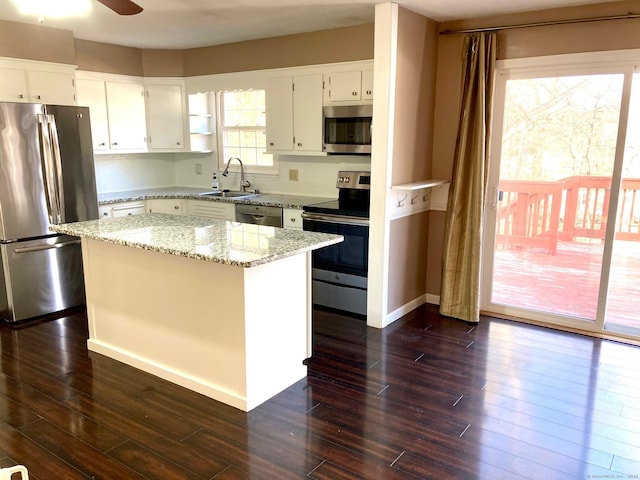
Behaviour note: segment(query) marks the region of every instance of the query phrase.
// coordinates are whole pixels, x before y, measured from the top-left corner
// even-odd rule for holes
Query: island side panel
[[[89,349],[116,359],[240,409],[247,410],[246,361],[244,327],[244,268],[203,261],[97,241],[84,238],[82,242],[90,337],[88,343]]]
[[[247,355],[247,401],[249,410],[262,403],[306,376],[307,368],[302,362],[307,358],[308,333],[307,284],[307,255],[303,253],[245,270],[246,351]]]

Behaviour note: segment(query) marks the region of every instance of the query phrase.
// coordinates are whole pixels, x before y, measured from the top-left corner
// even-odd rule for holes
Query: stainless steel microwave
[[[323,128],[324,133],[323,148],[325,152],[335,154],[371,154],[372,105],[327,106],[323,108],[324,123]]]

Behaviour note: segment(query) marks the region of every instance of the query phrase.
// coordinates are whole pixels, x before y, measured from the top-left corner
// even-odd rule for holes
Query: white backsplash
[[[96,175],[96,184],[98,193],[106,193],[148,188],[169,187],[175,185],[176,179],[174,158],[172,154],[121,154],[117,155],[94,155]]]
[[[115,192],[138,189],[174,186],[193,187],[206,189],[211,187],[211,179],[215,166],[214,154],[197,154],[165,154],[95,155],[97,187],[99,193]],[[248,173],[247,178],[252,183],[251,190],[258,188],[261,192],[334,198],[338,195],[335,186],[338,170],[355,170],[370,171],[370,156],[350,156],[332,155],[327,157],[303,156],[280,156],[279,175],[261,175]],[[221,188],[235,189],[239,188],[239,175],[231,173],[228,177],[219,176]],[[298,181],[289,181],[289,169],[298,170]],[[198,173],[200,165],[202,173]]]

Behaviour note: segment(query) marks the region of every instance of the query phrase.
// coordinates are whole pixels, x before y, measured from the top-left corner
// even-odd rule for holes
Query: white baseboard
[[[425,303],[439,305],[440,303],[440,295],[424,294],[403,305],[387,315],[382,326],[384,328]]]
[[[423,304],[427,302],[427,294],[420,296],[413,300],[403,305],[387,315],[383,327],[387,326],[418,307]]]
[[[426,294],[426,303],[437,305],[440,305],[440,295]]]

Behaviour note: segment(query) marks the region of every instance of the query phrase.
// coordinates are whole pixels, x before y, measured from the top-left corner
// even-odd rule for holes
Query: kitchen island
[[[147,214],[130,217],[64,224],[51,227],[56,232],[81,237],[89,327],[88,348],[248,412],[305,376],[304,360],[311,356],[310,251],[343,241],[340,236],[184,216]]]

